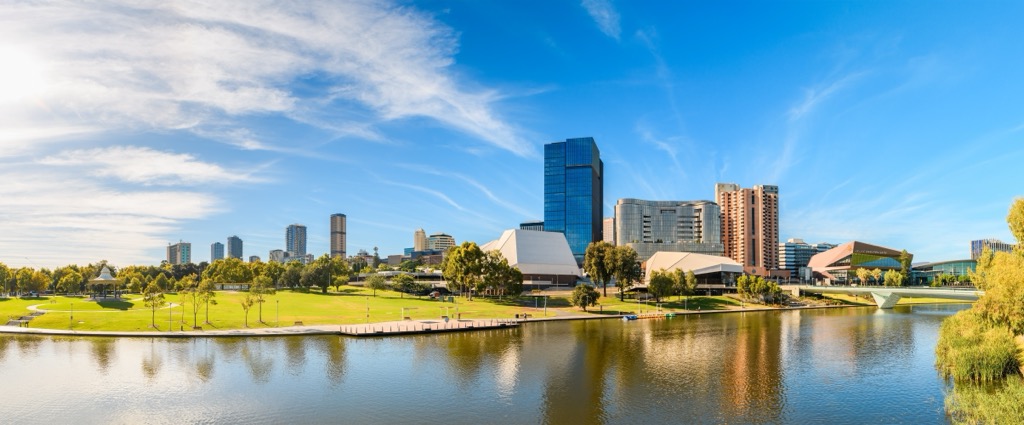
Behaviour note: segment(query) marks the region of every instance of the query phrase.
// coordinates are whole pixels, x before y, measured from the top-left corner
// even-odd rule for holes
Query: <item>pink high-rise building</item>
[[[759,185],[752,188],[743,188],[731,183],[718,183],[715,188],[716,200],[721,210],[722,239],[725,255],[742,264],[746,273],[767,276],[778,269],[778,244],[779,240],[778,215],[778,187],[773,185]]]

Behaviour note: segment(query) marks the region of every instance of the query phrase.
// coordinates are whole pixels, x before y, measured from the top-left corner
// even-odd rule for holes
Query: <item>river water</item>
[[[75,338],[0,336],[0,423],[323,423],[568,424],[743,423],[912,424],[945,423],[943,381],[934,369],[934,350],[940,321],[966,305],[932,305],[880,310],[875,307],[695,315],[662,320],[603,320],[533,323],[515,329],[390,338],[300,337],[195,339]]]

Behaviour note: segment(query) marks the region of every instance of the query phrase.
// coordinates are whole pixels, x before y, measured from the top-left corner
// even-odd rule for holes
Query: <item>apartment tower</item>
[[[716,199],[721,211],[722,241],[724,245],[724,254],[743,265],[746,273],[766,276],[779,267],[778,193],[778,187],[773,185],[758,185],[751,188],[740,188],[738,184],[726,183],[717,183],[715,189]]]
[[[341,257],[342,259],[346,258],[347,234],[346,235],[347,219],[345,214],[336,213],[330,216],[330,253],[331,257]]]
[[[243,241],[237,236],[234,235],[227,238],[227,258],[236,258],[240,259],[243,258]]]
[[[289,257],[304,257],[306,254],[306,226],[299,224],[292,224],[287,227],[286,232],[286,251]]]

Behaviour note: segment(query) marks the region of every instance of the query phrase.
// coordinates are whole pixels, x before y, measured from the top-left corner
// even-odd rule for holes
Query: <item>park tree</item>
[[[332,268],[330,257],[323,255],[312,263],[304,267],[300,276],[300,285],[307,289],[313,286],[318,286],[325,295],[331,280]]]
[[[900,280],[899,284],[893,286],[901,286],[905,285],[910,275],[911,264],[913,256],[903,249],[899,257],[900,266]]]
[[[660,298],[670,295],[675,284],[674,274],[671,272],[667,272],[663,269],[652,272],[648,287],[649,293],[655,297],[655,302],[660,302]]]
[[[266,297],[276,295],[276,290],[270,278],[266,276],[260,276],[255,278],[249,292],[254,303],[258,305],[259,317],[259,323],[265,323],[262,319],[262,305],[266,302]]]
[[[199,283],[195,274],[185,275],[178,282],[180,288],[179,294],[183,304],[191,305],[191,308],[193,312],[193,326],[194,328],[198,327],[197,318],[199,309],[202,302],[202,296],[198,289]]]
[[[205,269],[203,277],[217,283],[229,283],[244,284],[252,282],[253,276],[252,271],[248,265],[238,258],[226,258],[214,261]]]
[[[521,271],[516,267],[510,265],[505,257],[498,250],[493,250],[486,252],[483,261],[481,281],[478,284],[477,289],[482,291],[487,290],[493,294],[497,294],[499,298],[507,294],[519,295],[522,291],[522,285],[523,277]]]
[[[279,278],[278,283],[281,286],[285,286],[289,288],[295,288],[299,286],[301,281],[302,273],[304,267],[301,263],[293,261],[288,263]]]
[[[640,281],[642,273],[637,253],[631,246],[620,246],[614,247],[611,252],[613,268],[612,273],[615,278],[619,293],[620,301],[624,300],[624,293],[627,288]]]
[[[128,285],[128,291],[132,293],[139,293],[142,291],[143,287],[142,279],[139,277],[132,277]]]
[[[476,243],[467,241],[458,246],[451,247],[442,261],[442,275],[450,285],[449,289],[459,289],[468,299],[472,300],[472,291],[482,279],[485,258],[485,254]]]
[[[877,268],[876,268],[872,270],[871,271],[871,275],[873,279],[875,284],[878,285],[881,281],[881,280],[883,273],[881,269]]]
[[[417,260],[406,260],[400,263],[398,267],[399,270],[409,272],[415,272],[417,267],[422,265],[421,261]]]
[[[866,285],[871,274],[870,270],[866,268],[857,268],[855,273],[859,280],[861,285]]]
[[[903,273],[893,270],[885,273],[884,278],[884,285],[896,287],[897,286],[902,286],[904,279]]]
[[[744,275],[739,276],[736,281],[737,285],[737,292],[741,298],[745,298],[749,297],[750,293],[750,275]]]
[[[696,290],[697,281],[696,276],[692,270],[684,272],[682,269],[675,269],[673,275],[673,292],[681,296],[688,297],[694,294]]]
[[[597,241],[589,244],[585,251],[583,269],[590,276],[591,280],[594,284],[603,288],[604,296],[607,296],[607,284],[614,275],[616,264],[616,258],[614,252],[615,247],[609,243],[604,241]]]
[[[76,271],[71,271],[63,274],[56,287],[67,294],[75,292],[79,289],[82,279],[82,275]]]
[[[159,273],[153,281],[161,291],[168,291],[169,282],[166,275],[163,273]]]
[[[589,307],[597,304],[597,301],[601,294],[586,284],[578,284],[571,293],[570,299],[571,305],[581,308],[584,312]]]
[[[9,293],[9,283],[12,279],[12,272],[10,268],[6,265],[0,261],[0,291],[3,291],[5,293]]]
[[[352,270],[348,262],[339,256],[335,256],[330,259],[331,271],[331,285],[334,286],[336,291],[340,291],[340,287],[348,283],[350,279],[350,275],[352,274]]]
[[[418,289],[415,283],[414,276],[402,273],[392,278],[392,284],[395,290],[399,292],[403,298],[405,293],[413,294]]]
[[[210,281],[206,279],[201,279],[197,288],[201,300],[205,306],[205,324],[212,324],[209,320],[209,308],[210,304],[216,305],[217,303],[215,299],[215,285]]]
[[[285,271],[285,266],[278,262],[274,261],[270,262],[263,263],[262,271],[261,275],[269,277],[274,284],[280,284],[279,280],[281,276]]]
[[[151,327],[156,328],[155,323],[155,311],[165,304],[164,290],[153,280],[146,288],[144,292],[144,302],[145,306],[151,308]]]
[[[255,302],[252,292],[245,294],[239,301],[241,306],[245,313],[244,326],[248,329],[248,314]]]
[[[387,282],[384,276],[380,274],[372,274],[366,278],[365,282],[365,286],[373,291],[373,295],[375,298],[377,290],[384,290],[388,288]]]

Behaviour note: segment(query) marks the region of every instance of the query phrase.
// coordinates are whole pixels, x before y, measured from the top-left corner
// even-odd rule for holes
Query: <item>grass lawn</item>
[[[544,300],[529,297],[496,299],[478,297],[471,301],[457,297],[455,302],[443,302],[424,297],[405,296],[393,291],[378,291],[375,298],[371,290],[357,287],[343,287],[342,291],[325,294],[285,291],[267,297],[262,306],[262,323],[260,319],[260,305],[254,305],[248,315],[248,328],[287,326],[300,322],[305,325],[350,324],[401,320],[405,317],[413,319],[437,319],[444,315],[466,318],[510,318],[518,314],[529,314],[534,317],[544,317]],[[81,330],[140,331],[153,330],[152,323],[160,331],[190,329],[193,324],[193,306],[176,294],[167,294],[166,299],[174,307],[162,306],[154,312],[143,304],[141,295],[129,294],[121,301],[89,301],[82,297],[57,296],[30,298],[0,298],[0,321],[30,314],[27,306],[34,305],[48,313],[31,320],[29,327],[67,329],[72,325],[71,314],[74,309],[73,329]],[[570,305],[567,291],[563,293],[547,293],[547,316],[594,314],[629,314],[660,311],[654,300],[643,302],[628,299],[622,302],[611,292],[586,313]],[[196,319],[200,327],[207,329],[240,329],[246,327],[246,315],[240,304],[245,292],[219,291],[209,309],[210,323],[205,323],[206,313],[204,305],[200,305]],[[733,310],[741,308],[739,301],[729,296],[693,296],[686,300],[676,297],[661,299],[660,312]],[[836,294],[833,298],[849,304],[874,305],[871,300]],[[901,300],[900,304],[911,303],[955,302],[959,301],[916,298]],[[748,304],[749,308],[761,306]]]

